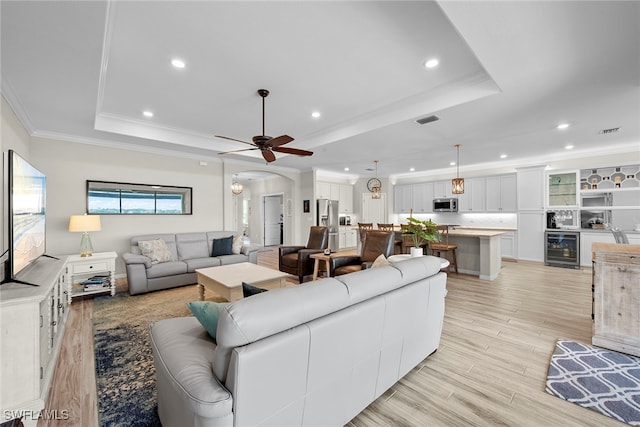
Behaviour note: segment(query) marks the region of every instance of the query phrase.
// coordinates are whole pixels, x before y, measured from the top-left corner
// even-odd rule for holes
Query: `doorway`
[[[273,195],[267,195],[263,196],[263,246],[281,245],[284,241],[284,206],[283,202],[284,196],[283,194],[277,194]]]

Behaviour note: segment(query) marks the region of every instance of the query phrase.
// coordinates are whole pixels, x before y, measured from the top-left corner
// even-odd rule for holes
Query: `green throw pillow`
[[[228,303],[221,303],[209,301],[197,301],[193,302],[188,302],[187,305],[191,312],[207,331],[212,338],[216,340],[217,326],[220,313]]]

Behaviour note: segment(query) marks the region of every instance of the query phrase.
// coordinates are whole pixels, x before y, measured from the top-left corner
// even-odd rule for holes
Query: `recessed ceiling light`
[[[320,112],[316,111],[315,111],[311,113],[311,116],[314,118],[319,118],[321,116]]]
[[[171,64],[176,68],[182,69],[185,68],[185,63],[183,60],[175,58],[177,59],[171,59]]]
[[[410,172],[414,172],[415,170],[414,166],[413,168],[412,166],[409,170]]]
[[[564,148],[568,150],[570,150],[574,148],[574,146],[570,144],[569,144],[564,147]]]
[[[500,157],[502,159],[507,158],[507,154],[501,154]]]
[[[146,117],[150,117],[149,118],[154,116],[153,112],[146,110],[148,111],[143,111],[143,115]]]
[[[350,170],[349,167],[345,167],[344,170],[345,171],[349,171]]]
[[[450,162],[449,165],[451,166],[455,166],[456,164],[456,162]]]
[[[439,60],[434,58],[427,60],[424,64],[425,68],[429,68],[430,69],[435,67],[439,65]]]
[[[565,129],[569,127],[569,124],[567,123],[562,123],[557,126],[557,129]]]

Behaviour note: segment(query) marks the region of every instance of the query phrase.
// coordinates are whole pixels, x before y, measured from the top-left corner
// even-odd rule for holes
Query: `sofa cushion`
[[[246,255],[235,255],[231,254],[233,255],[226,255],[220,256],[214,259],[218,259],[221,263],[221,265],[226,265],[238,263],[243,262],[249,262],[249,257]]]
[[[191,312],[207,331],[212,338],[216,339],[217,328],[219,316],[222,308],[229,303],[208,301],[197,301],[193,302],[188,302],[187,305]]]
[[[184,260],[187,266],[187,272],[193,273],[197,269],[220,266],[221,262],[219,258],[207,257],[203,258],[200,258]]]
[[[211,256],[215,257],[225,255],[231,255],[232,253],[233,240],[233,236],[222,238],[213,240],[213,245],[212,252]]]
[[[259,288],[244,282],[242,282],[243,297],[247,298],[248,297],[267,291],[267,289]]]
[[[242,235],[238,235],[233,238],[232,251],[233,254],[240,254],[243,246],[243,237]]]
[[[151,267],[146,269],[148,279],[156,278],[187,273],[187,264],[182,261],[170,261],[168,262],[160,263],[152,265]]]
[[[208,247],[206,233],[181,233],[176,235],[176,241],[179,260],[183,260],[209,257]]]
[[[174,260],[172,255],[165,241],[161,239],[156,239],[152,240],[138,241],[138,245],[140,248],[141,254],[150,258],[152,264],[162,263]]]

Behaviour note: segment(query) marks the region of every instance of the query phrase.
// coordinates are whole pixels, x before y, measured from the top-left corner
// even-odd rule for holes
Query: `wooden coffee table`
[[[285,279],[289,274],[247,262],[234,264],[198,269],[196,269],[200,300],[204,300],[204,294],[205,288],[222,296],[229,301],[234,301],[243,298],[242,283],[243,282],[265,289],[272,289],[281,287],[285,287]]]

